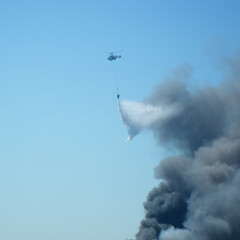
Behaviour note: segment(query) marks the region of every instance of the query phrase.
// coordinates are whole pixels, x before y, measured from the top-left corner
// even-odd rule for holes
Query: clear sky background
[[[116,97],[116,88],[112,63],[107,61],[107,52],[121,50],[122,58],[116,64],[121,98],[138,101],[148,96],[157,84],[165,79],[173,69],[185,62],[189,62],[195,69],[189,87],[196,88],[208,83],[215,84],[221,80],[216,59],[219,54],[232,53],[240,46],[240,2],[231,0],[151,0],[91,1],[55,0],[23,1],[0,0],[0,236],[0,240],[83,240],[123,240],[127,238],[133,238],[144,215],[142,204],[151,188],[158,184],[153,175],[153,169],[167,152],[158,145],[150,132],[143,132],[131,142],[125,142],[127,135],[119,115]]]

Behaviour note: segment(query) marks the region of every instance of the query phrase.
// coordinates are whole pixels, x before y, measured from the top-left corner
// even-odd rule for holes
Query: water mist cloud
[[[156,123],[159,124],[157,125],[162,124],[166,121],[171,117],[178,114],[180,112],[180,108],[177,104],[169,106],[159,105],[155,106],[151,104],[141,103],[143,102],[125,101],[119,101],[119,108],[122,120],[124,124],[127,128],[128,134],[129,135],[128,140],[132,139],[145,128],[152,128]]]

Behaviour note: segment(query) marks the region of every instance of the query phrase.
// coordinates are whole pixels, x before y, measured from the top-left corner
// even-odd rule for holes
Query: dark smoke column
[[[184,83],[185,79],[189,77],[191,68],[187,65],[175,71],[172,77],[158,87],[151,97],[147,98],[146,102],[156,106],[161,105],[167,106],[173,104],[181,105],[181,111],[163,123],[156,123],[150,127],[161,146],[171,145],[177,148],[181,154],[163,159],[155,170],[156,177],[160,179],[160,184],[150,192],[144,205],[145,213],[145,218],[141,221],[138,233],[136,235],[137,240],[151,240],[155,239],[166,240],[240,240],[240,234],[240,109],[240,54],[226,61],[230,73],[228,79],[216,87],[209,86],[194,93],[190,92]]]

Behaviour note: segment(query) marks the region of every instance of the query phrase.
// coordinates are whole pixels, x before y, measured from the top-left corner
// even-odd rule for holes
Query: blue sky
[[[231,0],[192,1],[188,0],[133,1],[59,1],[10,1],[1,0],[0,5],[0,121],[1,127],[0,150],[0,240],[39,240],[88,239],[121,240],[134,237],[144,213],[142,205],[149,190],[159,183],[153,178],[153,169],[167,152],[158,145],[150,132],[143,132],[131,142],[125,142],[127,135],[120,119],[116,98],[116,88],[112,64],[106,60],[107,52],[121,50],[122,58],[116,64],[120,91],[122,99],[141,100],[148,96],[159,82],[164,80],[174,68],[185,62],[189,62],[195,69],[189,86],[196,88],[208,83],[215,84],[222,79],[217,67],[216,56],[226,53],[230,54],[239,47],[240,37],[239,16],[240,2]]]

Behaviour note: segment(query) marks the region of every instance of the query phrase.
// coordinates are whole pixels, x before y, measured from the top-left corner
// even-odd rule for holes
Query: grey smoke
[[[151,114],[155,117],[150,116],[151,121],[141,124],[141,117],[147,112],[143,110],[139,116],[137,112],[138,121],[132,116],[128,119],[131,110],[126,105],[122,110],[120,105],[123,120],[127,126],[131,138],[144,129],[150,129],[161,146],[175,146],[180,154],[176,156],[171,156],[161,160],[159,165],[155,169],[155,175],[160,181],[159,186],[150,191],[144,204],[145,218],[141,221],[139,229],[136,235],[137,240],[151,240],[155,239],[166,240],[240,240],[240,234],[240,105],[240,53],[233,58],[228,58],[225,63],[228,70],[227,79],[223,81],[217,86],[208,86],[194,92],[189,90],[185,82],[191,75],[191,68],[188,64],[181,67],[164,83],[157,87],[153,94],[139,105],[144,109],[146,107],[152,109]],[[131,130],[137,129],[131,136]],[[171,109],[170,114],[167,109]]]

